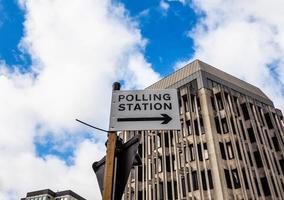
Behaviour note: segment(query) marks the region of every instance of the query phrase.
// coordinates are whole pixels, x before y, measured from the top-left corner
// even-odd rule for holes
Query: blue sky
[[[154,70],[158,71],[163,77],[173,71],[172,67],[176,61],[181,59],[184,60],[190,59],[194,51],[193,46],[193,42],[191,38],[187,37],[187,32],[191,30],[195,25],[199,15],[190,7],[186,7],[178,1],[173,1],[167,2],[171,8],[166,11],[160,7],[160,1],[155,0],[137,1],[121,0],[123,1],[115,1],[124,5],[132,19],[136,20],[143,36],[148,42],[145,49],[145,57],[153,66]],[[19,6],[17,0],[7,1],[9,0],[4,0],[1,5],[0,10],[0,29],[0,59],[5,61],[10,67],[15,66],[24,71],[30,68],[31,62],[30,55],[19,46],[24,33],[24,18],[25,12]]]
[[[81,125],[74,120],[77,118],[107,130],[110,108],[111,86],[114,81],[121,80],[124,89],[142,89],[195,59],[199,59],[259,87],[272,99],[276,106],[283,110],[284,100],[284,4],[277,0],[228,1],[224,0],[147,0],[143,1],[115,0],[0,0],[0,90],[1,94],[0,103],[0,167],[0,199],[18,199],[24,196],[27,191],[46,188],[55,190],[66,189],[73,189],[88,199],[101,199],[96,195],[99,191],[96,180],[90,167],[92,162],[99,160],[105,153],[105,134]],[[22,177],[15,176],[15,171],[22,171]],[[65,180],[49,178],[63,176]],[[29,177],[36,177],[33,181]]]

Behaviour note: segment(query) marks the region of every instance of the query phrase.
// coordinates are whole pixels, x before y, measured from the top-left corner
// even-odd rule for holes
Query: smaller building
[[[41,190],[30,192],[27,193],[26,197],[20,199],[23,200],[87,200],[74,192],[70,190],[61,191],[57,192],[53,192],[52,190],[48,189],[43,189],[45,190]]]

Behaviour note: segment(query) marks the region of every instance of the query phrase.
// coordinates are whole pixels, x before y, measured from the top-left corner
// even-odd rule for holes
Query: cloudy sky
[[[88,199],[101,199],[95,176],[91,168],[92,162],[99,160],[105,153],[105,134],[85,127],[74,121],[78,118],[106,129],[108,124],[111,89],[112,82],[119,80],[123,85],[123,89],[141,89],[197,58],[260,87],[274,101],[275,106],[284,109],[284,5],[282,0],[190,0],[147,0],[143,1],[115,0],[0,0],[0,94],[0,188],[0,200],[15,200],[25,196],[26,192],[46,188],[57,190],[71,189]]]

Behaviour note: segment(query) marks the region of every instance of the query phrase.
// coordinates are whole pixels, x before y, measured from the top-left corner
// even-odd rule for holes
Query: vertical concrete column
[[[227,199],[226,185],[223,174],[223,167],[218,165],[222,165],[218,161],[218,156],[219,152],[217,148],[219,148],[218,144],[217,135],[214,130],[216,130],[215,124],[214,121],[214,116],[212,106],[210,102],[210,91],[204,88],[203,88],[199,90],[199,95],[201,107],[201,111],[203,119],[204,127],[207,140],[207,144],[210,162],[211,164],[212,177],[214,188],[214,199],[223,200]]]

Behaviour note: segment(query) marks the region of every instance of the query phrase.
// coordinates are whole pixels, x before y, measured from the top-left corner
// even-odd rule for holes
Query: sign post
[[[103,196],[103,200],[110,200],[112,199],[113,181],[114,174],[115,156],[116,146],[117,136],[115,131],[110,131],[108,134],[107,148],[106,153],[105,171],[104,174],[104,185]],[[119,90],[120,90],[120,83],[116,82],[114,83],[113,84],[113,92]]]

